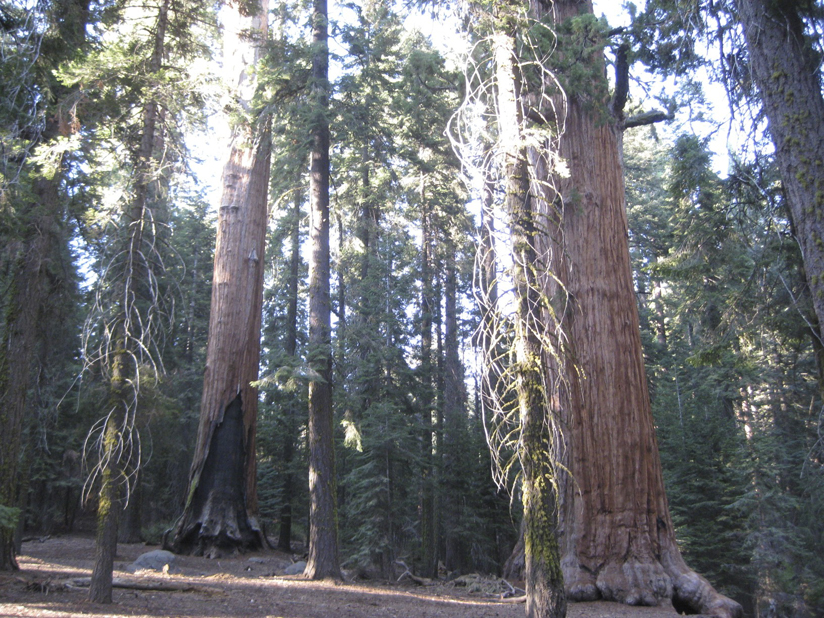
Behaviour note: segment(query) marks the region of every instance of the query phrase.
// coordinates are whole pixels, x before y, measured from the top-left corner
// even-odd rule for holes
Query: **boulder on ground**
[[[297,575],[302,574],[305,569],[306,565],[306,561],[298,561],[288,566],[284,571],[284,575]]]
[[[166,572],[175,572],[176,555],[168,551],[162,550],[154,550],[141,555],[130,565],[125,569],[129,572],[133,573],[140,570],[145,570],[164,571],[164,567],[168,566]]]

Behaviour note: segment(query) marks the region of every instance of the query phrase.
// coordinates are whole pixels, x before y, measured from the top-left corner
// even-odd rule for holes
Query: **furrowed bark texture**
[[[515,330],[517,395],[521,428],[521,452],[526,590],[527,594],[526,613],[530,618],[563,618],[566,614],[566,601],[558,541],[558,511],[556,507],[556,463],[553,459],[558,450],[551,447],[553,421],[544,384],[555,380],[541,373],[548,371],[541,340],[542,292],[538,274],[541,270],[535,243],[537,239],[536,204],[531,192],[527,151],[521,131],[520,96],[515,54],[516,47],[514,35],[503,32],[495,35],[493,42],[495,57],[500,139],[503,152],[506,189],[505,208],[509,221],[512,249],[512,271],[517,307]]]
[[[224,553],[263,547],[263,538],[257,519],[258,512],[256,482],[255,443],[258,391],[249,384],[258,379],[267,203],[271,145],[268,122],[241,121],[234,127],[227,161],[223,169],[223,192],[219,211],[206,367],[197,442],[184,511],[174,529],[174,536],[168,545],[173,551],[218,557]],[[268,0],[261,0],[255,15],[245,16],[238,5],[232,5],[226,15],[225,62],[226,80],[232,87],[242,112],[251,113],[251,101],[257,86],[253,67],[262,56],[267,34]]]
[[[313,15],[313,79],[312,94],[314,107],[311,130],[312,148],[310,159],[310,230],[311,258],[309,268],[309,358],[320,379],[309,383],[309,467],[310,515],[309,553],[304,574],[309,579],[342,579],[339,562],[337,522],[335,460],[333,435],[334,423],[332,406],[331,359],[330,251],[329,238],[329,149],[330,139],[327,115],[329,94],[328,75],[328,17],[326,0],[315,0]]]
[[[569,100],[560,154],[570,168],[570,177],[555,179],[563,199],[563,224],[557,239],[563,246],[565,263],[553,269],[563,279],[572,302],[564,320],[572,351],[567,377],[570,381],[570,403],[566,411],[567,464],[572,477],[565,479],[561,496],[561,534],[562,564],[569,598],[578,601],[604,599],[635,605],[656,605],[671,599],[676,608],[727,618],[741,616],[741,606],[716,592],[709,583],[686,566],[677,547],[665,493],[647,386],[629,256],[623,178],[617,138],[606,117],[586,107],[575,93],[567,93]],[[593,9],[589,0],[568,0],[537,8],[541,11],[552,10],[555,23]],[[596,75],[604,75],[601,55],[593,59]],[[538,168],[535,175],[546,178],[547,170]],[[549,195],[544,203],[552,203],[555,195]]]
[[[824,339],[824,245],[824,99],[821,88],[820,59],[805,40],[803,23],[796,10],[797,3],[766,0],[738,0],[737,4],[745,35],[752,77],[760,93],[787,199],[796,237],[802,252],[807,281],[809,286],[818,323],[817,336]]]

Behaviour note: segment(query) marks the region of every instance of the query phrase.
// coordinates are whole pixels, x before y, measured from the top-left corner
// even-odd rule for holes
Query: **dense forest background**
[[[219,114],[230,106],[216,76],[221,31],[217,7],[189,1],[97,2],[0,2],[0,383],[3,409],[24,401],[22,423],[1,441],[21,444],[12,495],[0,495],[0,525],[22,537],[90,529],[100,479],[96,441],[105,442],[103,414],[121,354],[116,325],[132,319],[139,345],[127,352],[137,361],[130,499],[120,527],[120,540],[158,542],[182,511],[196,439],[208,334],[217,209],[204,177],[215,169],[197,162],[218,150]],[[647,373],[669,501],[685,560],[722,592],[756,615],[819,616],[824,613],[824,409],[822,405],[822,346],[802,258],[758,99],[730,47],[713,39],[735,40],[735,28],[705,7],[690,8],[699,43],[688,49],[673,30],[649,39],[655,12],[673,9],[664,1],[653,3],[620,33],[603,20],[581,25],[587,44],[633,64],[629,109],[665,108],[668,122],[625,129],[623,143],[630,244]],[[493,482],[482,400],[476,248],[483,243],[482,188],[466,180],[446,128],[466,93],[465,66],[478,48],[436,46],[410,24],[423,21],[417,9],[367,0],[341,5],[332,25],[331,158],[333,389],[341,551],[344,567],[390,577],[396,559],[419,565],[435,555],[447,571],[500,572],[518,539],[519,508],[517,478],[501,489]],[[308,80],[312,50],[304,2],[272,2],[266,54],[255,70],[260,87],[249,111],[271,121],[272,146],[262,328],[256,458],[260,517],[272,543],[301,552],[308,536],[307,385],[314,376],[308,360],[307,265]],[[735,132],[737,147],[718,172],[717,134]],[[724,101],[705,101],[701,86],[714,80],[728,87]],[[813,49],[820,50],[821,6],[808,22]],[[586,78],[567,66],[567,89]],[[653,99],[652,70],[668,98]],[[132,264],[136,224],[140,230],[139,265]]]

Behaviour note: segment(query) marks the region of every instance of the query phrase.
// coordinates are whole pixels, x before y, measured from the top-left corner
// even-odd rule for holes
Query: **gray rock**
[[[247,560],[250,562],[258,564],[264,564],[268,561],[266,559],[258,557],[251,557]]]
[[[170,552],[163,550],[153,550],[139,556],[126,570],[133,572],[141,570],[147,570],[162,571],[164,566],[168,565],[168,572],[175,572],[176,555]]]
[[[295,575],[302,574],[306,566],[306,561],[298,561],[288,566],[284,571],[284,575]]]

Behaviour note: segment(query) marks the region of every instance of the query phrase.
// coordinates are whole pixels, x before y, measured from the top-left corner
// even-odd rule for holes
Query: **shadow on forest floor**
[[[18,617],[41,616],[60,618],[79,616],[120,617],[190,617],[355,618],[388,617],[411,618],[521,618],[524,614],[523,604],[503,603],[487,596],[447,585],[421,587],[410,584],[312,582],[278,575],[291,560],[287,554],[269,551],[213,560],[188,556],[179,557],[180,574],[131,575],[122,569],[139,555],[151,549],[143,545],[119,545],[114,574],[126,582],[153,583],[189,589],[182,591],[115,589],[113,605],[97,605],[86,602],[86,589],[65,589],[65,580],[90,576],[94,554],[94,540],[88,537],[64,536],[25,543],[20,558],[21,572],[0,575],[0,616]],[[677,615],[671,607],[650,608],[629,607],[611,603],[583,603],[570,606],[569,618],[673,618]]]

